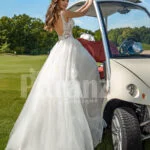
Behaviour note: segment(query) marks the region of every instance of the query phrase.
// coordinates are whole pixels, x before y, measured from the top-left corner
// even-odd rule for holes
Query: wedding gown
[[[74,23],[72,19],[65,23],[62,13],[61,15],[63,24],[64,34],[61,36],[59,36],[59,40],[52,49],[48,57],[38,75],[35,81],[29,94],[22,110],[12,130],[5,150],[93,150],[96,145],[101,141],[103,130],[103,121],[101,111],[102,104],[103,100],[99,97],[94,97],[89,91],[93,90],[93,92],[100,91],[101,89],[100,79],[96,63],[94,59],[81,44],[77,40],[73,38],[72,34],[72,30]],[[91,88],[87,83],[92,81],[96,81],[92,83],[94,83],[94,87]]]

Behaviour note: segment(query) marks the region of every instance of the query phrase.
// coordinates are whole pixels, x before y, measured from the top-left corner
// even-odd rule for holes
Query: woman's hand
[[[82,5],[79,9],[74,12],[70,11],[64,11],[64,16],[67,18],[71,18],[84,16],[85,15],[92,4],[93,2],[93,0],[88,0],[83,4],[85,5]]]
[[[89,1],[90,6],[93,2],[93,0],[86,0]],[[87,1],[87,3],[88,3],[88,2]]]

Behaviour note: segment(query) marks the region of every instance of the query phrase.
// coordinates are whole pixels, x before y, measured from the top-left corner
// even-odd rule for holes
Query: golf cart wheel
[[[115,109],[113,114],[111,126],[112,134],[112,138],[114,149],[115,150],[142,150],[142,146],[141,135],[139,123],[136,116],[135,112],[130,108],[124,107]]]

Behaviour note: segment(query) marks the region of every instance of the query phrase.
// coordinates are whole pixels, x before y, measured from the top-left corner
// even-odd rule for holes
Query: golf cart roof
[[[140,6],[134,2],[138,1],[136,0],[125,1],[123,0],[94,0],[97,2],[102,2],[100,3],[108,2],[111,4],[107,5],[104,5],[106,6],[102,7],[103,16],[106,17],[116,12],[120,9],[121,6],[120,5],[113,5],[111,3],[116,2],[118,2],[118,3],[119,4],[119,2],[128,4],[130,4],[128,5],[132,4],[131,6],[135,5],[136,6]],[[81,7],[85,2],[87,0],[81,0],[75,3],[69,7],[69,10],[74,11]],[[94,5],[92,5],[86,14],[86,16],[89,16],[96,17],[96,13],[94,7]]]

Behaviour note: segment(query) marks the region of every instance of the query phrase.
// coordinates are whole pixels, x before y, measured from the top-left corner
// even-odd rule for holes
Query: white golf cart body
[[[109,126],[111,124],[112,116],[115,110],[115,109],[123,107],[130,108],[134,111],[138,119],[139,126],[141,133],[141,140],[150,139],[150,68],[149,70],[150,62],[150,56],[144,57],[143,58],[125,57],[120,58],[111,56],[110,49],[108,42],[108,37],[106,29],[107,29],[107,18],[114,13],[119,9],[120,5],[131,5],[143,10],[150,17],[149,12],[143,7],[138,4],[134,3],[136,0],[125,1],[113,0],[95,0],[93,4],[89,10],[86,15],[93,17],[97,17],[99,25],[99,28],[101,32],[104,49],[105,56],[106,58],[104,63],[103,61],[105,76],[104,80],[105,82],[106,91],[105,94],[105,99],[102,111],[104,118]],[[79,8],[86,1],[79,1],[68,8],[73,11]],[[122,148],[119,143],[115,149],[121,150],[130,149],[128,148]],[[146,127],[146,134],[143,134],[144,127]],[[99,6],[103,4],[103,7]],[[120,4],[116,6],[115,4]]]

